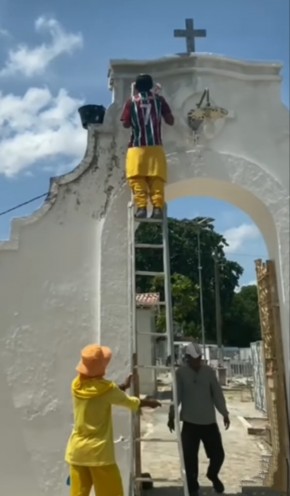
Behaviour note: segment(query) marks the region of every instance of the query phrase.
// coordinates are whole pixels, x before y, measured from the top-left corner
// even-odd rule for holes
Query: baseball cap
[[[202,356],[202,352],[200,347],[198,343],[189,343],[186,348],[185,354],[190,356],[193,358],[198,358]]]

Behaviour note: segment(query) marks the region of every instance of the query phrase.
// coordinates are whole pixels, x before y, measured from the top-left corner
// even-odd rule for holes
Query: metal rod
[[[197,105],[198,108],[200,108],[207,94],[207,90],[205,89],[203,92],[203,93],[199,102]]]
[[[210,98],[209,89],[206,89],[206,100],[207,106],[210,106]]]
[[[215,300],[216,322],[216,335],[218,351],[218,365],[219,367],[223,366],[223,361],[222,338],[222,328],[221,311],[220,288],[220,275],[218,261],[217,253],[215,251],[214,256],[214,263],[215,285]]]
[[[202,340],[203,355],[205,361],[206,358],[206,350],[205,331],[204,316],[203,295],[203,284],[202,275],[201,254],[201,249],[200,234],[200,230],[198,230],[197,233],[198,255],[198,263],[199,285],[200,307],[201,330]]]

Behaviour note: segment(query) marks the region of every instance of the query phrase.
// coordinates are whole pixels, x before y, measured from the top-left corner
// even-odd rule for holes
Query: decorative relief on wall
[[[191,138],[195,143],[199,142],[202,138],[205,140],[210,140],[216,136],[224,126],[225,119],[232,116],[229,110],[216,104],[213,100],[210,95],[209,89],[205,89],[202,93],[195,94],[194,96],[189,98],[184,104],[183,113],[187,126],[191,132]]]

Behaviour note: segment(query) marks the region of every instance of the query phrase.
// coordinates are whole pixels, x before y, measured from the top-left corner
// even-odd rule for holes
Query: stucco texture
[[[207,55],[182,58],[175,57],[154,61],[112,61],[110,81],[114,91],[114,102],[108,110],[103,126],[92,126],[88,133],[88,147],[84,159],[78,168],[69,175],[52,180],[50,198],[34,216],[14,222],[11,240],[0,245],[0,366],[2,381],[0,400],[0,494],[20,494],[24,496],[64,496],[69,493],[65,483],[67,471],[63,458],[66,441],[72,424],[70,385],[81,347],[89,342],[98,341],[112,347],[114,356],[108,375],[119,381],[129,372],[131,363],[128,268],[127,207],[129,192],[124,182],[124,162],[128,133],[120,128],[119,119],[122,106],[130,91],[130,84],[138,71],[150,72],[163,87],[163,94],[169,100],[177,121],[173,130],[165,130],[164,140],[169,166],[169,179],[166,191],[167,201],[189,195],[210,196],[230,202],[249,214],[262,232],[271,258],[276,264],[281,308],[286,370],[289,391],[289,184],[289,114],[280,102],[280,66],[273,64],[249,64]],[[228,118],[205,130],[196,145],[186,125],[186,112],[195,105],[205,87],[209,88],[214,101],[229,111]],[[126,412],[117,410],[114,414],[116,446],[127,496],[131,464],[130,417]]]

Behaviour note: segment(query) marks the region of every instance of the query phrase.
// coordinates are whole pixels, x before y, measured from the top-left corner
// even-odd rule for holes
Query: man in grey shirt
[[[177,379],[178,403],[181,407],[180,419],[183,423],[182,432],[182,441],[186,474],[190,496],[197,496],[199,491],[198,476],[198,453],[201,440],[209,460],[209,465],[206,477],[211,481],[216,492],[224,493],[224,485],[218,477],[225,456],[220,432],[217,424],[215,408],[223,416],[225,428],[228,429],[230,425],[229,415],[222,389],[218,382],[215,372],[211,367],[202,363],[202,353],[200,347],[197,343],[190,343],[186,349],[186,364],[178,369],[176,375]],[[174,407],[170,406],[168,425],[171,433],[174,429]]]

